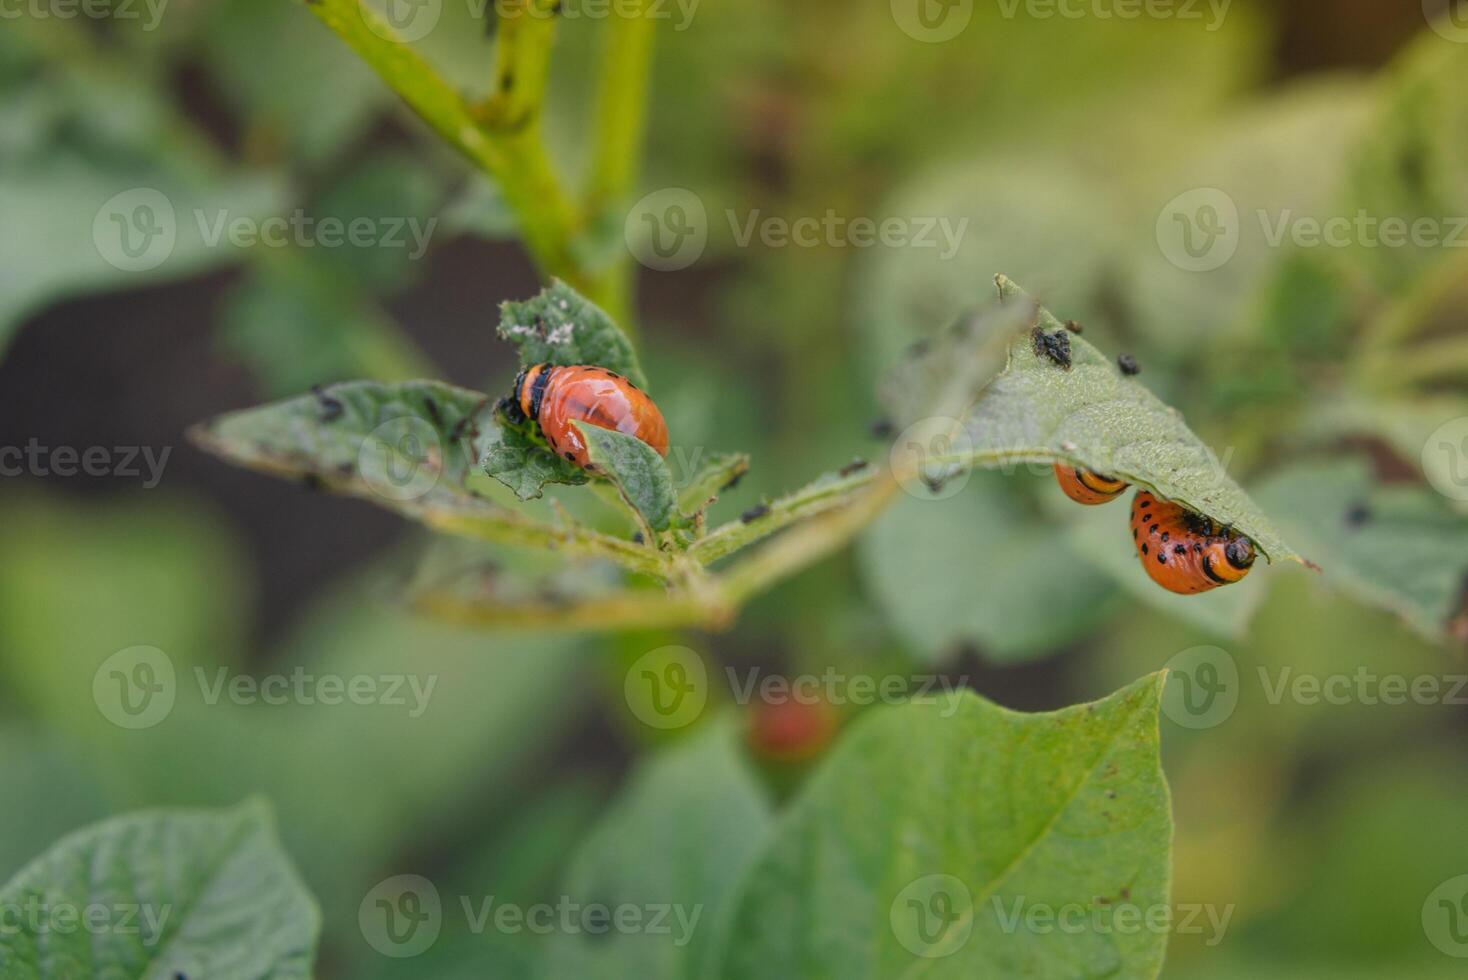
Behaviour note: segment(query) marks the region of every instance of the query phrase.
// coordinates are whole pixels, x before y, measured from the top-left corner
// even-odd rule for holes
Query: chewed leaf
[[[502,303],[498,332],[501,337],[517,346],[522,364],[548,363],[554,365],[594,365],[610,369],[645,389],[646,381],[629,339],[607,314],[564,283],[558,280],[531,300]]]
[[[652,531],[659,532],[669,530],[678,517],[676,497],[671,476],[666,463],[650,445],[634,437],[578,421],[574,423],[585,438],[592,464],[611,481],[628,505],[638,513]]]
[[[1032,322],[1036,311],[1025,303],[1016,302],[964,316],[930,339],[910,346],[906,355],[884,376],[877,395],[888,413],[888,420],[898,431],[926,418],[961,416],[990,379],[1003,367],[1008,338]]]
[[[1005,369],[988,385],[966,416],[963,437],[954,452],[955,461],[987,466],[1001,466],[1033,461],[1068,463],[1121,479],[1176,501],[1248,536],[1269,559],[1304,561],[1229,475],[1213,451],[1189,429],[1179,413],[1134,379],[1125,376],[1104,355],[1042,308],[1038,310],[1033,327],[1012,340]],[[1022,290],[1001,275],[996,280],[1004,302],[1028,301]]]
[[[279,476],[302,478],[315,487],[363,499],[439,530],[476,539],[516,543],[544,542],[547,530],[523,514],[498,505],[473,491],[467,481],[484,453],[504,444],[506,431],[493,416],[492,402],[482,394],[436,382],[381,383],[350,382],[319,389],[314,393],[224,415],[195,426],[189,433],[195,443],[232,463]],[[637,562],[636,548],[609,539],[592,546],[601,552],[603,544],[623,552],[621,556]],[[563,482],[585,482],[586,476],[580,472],[555,474]],[[562,529],[554,534],[562,546],[573,546]]]
[[[220,416],[195,427],[189,435],[202,447],[240,465],[281,475],[309,478],[339,492],[400,503],[463,494],[455,485],[466,477],[479,456],[476,447],[491,427],[489,399],[480,393],[437,382],[419,381],[399,383],[349,382],[318,389],[312,393]]]
[[[496,411],[481,443],[480,466],[486,474],[498,480],[513,491],[521,501],[541,497],[545,484],[582,485],[590,479],[580,467],[558,455],[534,439],[523,429],[510,424]]]

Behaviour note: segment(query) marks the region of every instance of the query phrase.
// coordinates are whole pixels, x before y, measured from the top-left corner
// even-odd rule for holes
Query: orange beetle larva
[[[1106,503],[1117,498],[1128,486],[1126,482],[1100,475],[1088,470],[1056,463],[1053,468],[1058,484],[1070,499],[1085,505],[1097,505]]]
[[[1170,591],[1182,594],[1195,594],[1239,581],[1247,575],[1256,557],[1253,545],[1248,539],[1177,503],[1158,499],[1148,491],[1138,489],[1131,510],[1132,534],[1142,565],[1153,580]]]
[[[553,451],[584,468],[590,467],[589,453],[583,438],[572,422],[580,421],[636,437],[665,457],[668,450],[668,432],[664,418],[652,400],[627,378],[601,367],[584,365],[566,366],[536,364],[523,369],[516,379],[511,401],[526,417],[537,423]]]

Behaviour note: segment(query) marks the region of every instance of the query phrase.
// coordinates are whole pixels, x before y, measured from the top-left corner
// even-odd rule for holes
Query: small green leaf
[[[508,487],[523,501],[541,497],[545,484],[579,485],[587,483],[590,477],[575,463],[559,456],[533,437],[528,429],[511,425],[496,411],[491,425],[485,430],[480,461],[482,470]]]
[[[1373,478],[1370,463],[1362,458],[1295,465],[1272,476],[1258,493],[1288,527],[1321,555],[1325,582],[1368,604],[1398,613],[1416,632],[1438,643],[1445,640],[1457,617],[1463,614],[1464,587],[1468,582],[1468,523],[1431,490],[1417,485],[1382,486]]]
[[[581,901],[640,907],[645,915],[659,915],[665,927],[623,933],[615,929],[591,943],[587,936],[561,933],[551,938],[543,975],[549,977],[628,977],[689,978],[709,975],[702,967],[710,962],[739,877],[765,840],[772,824],[770,806],[740,753],[739,728],[730,716],[657,756],[639,770],[573,857],[561,891]]]
[[[239,464],[287,476],[311,476],[333,490],[377,500],[394,509],[408,510],[413,503],[445,497],[470,497],[458,484],[469,475],[478,457],[477,445],[495,428],[489,418],[490,400],[482,394],[442,383],[425,381],[382,383],[358,381],[329,386],[309,394],[221,416],[195,427],[190,435],[205,448]]]
[[[679,490],[678,505],[683,514],[693,514],[706,508],[716,500],[724,490],[731,488],[749,469],[749,455],[741,453],[715,453],[700,461],[696,469]]]
[[[548,363],[555,365],[597,365],[622,375],[639,386],[646,387],[646,381],[629,340],[608,315],[558,279],[534,298],[520,302],[507,302],[502,305],[499,335],[517,346],[522,364]]]
[[[1009,349],[1007,367],[985,389],[964,420],[968,445],[954,449],[954,460],[989,466],[1015,465],[1022,462],[1064,462],[1123,479],[1204,514],[1249,536],[1268,559],[1304,561],[1228,474],[1213,451],[1190,430],[1177,411],[1161,401],[1135,379],[1124,377],[1113,363],[1083,339],[1070,333],[1048,311],[1039,309],[1035,329],[1068,345],[1068,366],[1036,352],[1036,337],[1029,331],[1014,340]],[[1002,300],[1010,302],[1027,298],[1020,288],[1001,275],[997,280]]]
[[[321,914],[278,843],[267,809],[252,802],[228,811],[152,811],[112,819],[68,836],[0,889],[0,905],[9,910],[40,909],[36,915],[10,916],[0,939],[0,975],[17,980],[65,980],[85,976],[129,978],[204,977],[220,980],[310,978]],[[114,928],[97,929],[77,927],[99,908]],[[65,928],[62,915],[76,916]]]
[[[651,446],[637,438],[577,420],[573,423],[585,438],[592,464],[611,481],[627,504],[638,513],[652,531],[661,532],[670,529],[678,517],[676,496],[671,476],[665,461]]]
[[[878,710],[858,724],[807,785],[744,880],[720,975],[726,980],[768,976],[772,962],[791,975],[851,979],[919,976],[944,978],[1105,976],[1122,980],[1151,980],[1160,971],[1167,938],[1163,930],[1115,928],[1111,917],[1154,915],[1168,906],[1172,825],[1167,788],[1159,761],[1158,712],[1163,675],[1156,673],[1101,701],[1046,714],[1020,716],[967,693]],[[1055,928],[1057,917],[1081,928]]]

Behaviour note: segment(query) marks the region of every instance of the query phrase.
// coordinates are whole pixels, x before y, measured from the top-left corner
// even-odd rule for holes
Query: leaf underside
[[[1140,383],[1126,376],[1084,338],[1071,334],[1050,312],[1039,308],[1033,329],[1049,335],[1063,334],[1070,350],[1068,367],[1038,350],[1033,331],[1027,331],[1010,344],[1006,368],[988,384],[965,418],[966,452],[984,465],[1001,467],[1026,462],[1056,462],[1079,466],[1132,483],[1203,514],[1248,536],[1268,559],[1305,562],[1243,490],[1226,473],[1216,454],[1188,427],[1178,411],[1162,402]],[[1002,300],[1012,302],[1026,298],[1022,290],[1002,276],[997,279]]]

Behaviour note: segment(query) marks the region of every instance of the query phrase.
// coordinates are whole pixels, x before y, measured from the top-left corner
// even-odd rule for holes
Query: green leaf
[[[581,485],[590,481],[587,473],[573,462],[558,455],[532,436],[530,429],[512,425],[496,410],[491,426],[485,430],[480,459],[480,465],[483,471],[509,488],[523,501],[541,497],[545,484]]]
[[[627,504],[638,513],[652,531],[661,532],[670,529],[679,518],[676,495],[666,462],[650,445],[635,437],[580,421],[573,422],[585,439],[592,464],[611,481]]]
[[[962,316],[930,339],[917,342],[886,373],[878,386],[878,396],[894,427],[902,429],[927,419],[962,416],[985,386],[1002,369],[1011,338],[1034,321],[1036,309],[1026,300]]]
[[[628,977],[689,978],[708,975],[723,919],[731,907],[736,882],[766,838],[773,821],[770,806],[740,753],[739,729],[733,717],[726,716],[691,738],[657,755],[638,772],[574,855],[560,892],[579,902],[639,906],[645,915],[663,915],[666,932],[646,930],[623,934],[614,928],[604,936],[559,933],[550,941],[543,976],[552,977],[623,978]]]
[[[282,204],[281,188],[270,178],[235,175],[188,157],[188,148],[173,147],[161,136],[151,158],[124,165],[114,158],[85,161],[68,152],[30,166],[0,168],[0,209],[9,228],[25,230],[0,237],[0,347],[24,318],[56,301],[83,294],[179,280],[240,260],[243,254],[224,237],[214,241],[212,223],[220,218],[261,220]],[[148,222],[142,234],[128,221]]]
[[[436,381],[398,383],[350,382],[324,388],[315,393],[217,417],[190,430],[192,441],[230,462],[280,476],[304,478],[310,486],[361,498],[439,530],[481,540],[599,555],[636,570],[657,574],[664,569],[659,555],[647,548],[593,531],[577,523],[547,525],[483,497],[468,484],[484,452],[504,444],[506,438],[488,397]]]
[[[1370,463],[1363,459],[1337,459],[1332,461],[1297,464],[1272,476],[1259,490],[1260,497],[1280,516],[1280,520],[1321,556],[1325,582],[1368,604],[1398,613],[1418,634],[1441,643],[1455,627],[1455,619],[1463,613],[1464,588],[1468,581],[1468,520],[1452,511],[1441,497],[1419,485],[1380,485],[1373,477]]]
[[[153,811],[111,819],[65,838],[0,889],[0,903],[8,910],[42,909],[35,918],[26,913],[0,936],[0,974],[6,978],[145,977],[207,977],[221,980],[311,977],[320,913],[278,844],[269,814],[262,804],[250,803],[228,811]],[[61,915],[82,915],[93,909],[106,910],[108,929],[66,927]]]
[[[470,474],[490,411],[489,399],[482,394],[443,383],[427,381],[388,383],[357,381],[329,386],[307,395],[221,416],[196,427],[190,434],[205,448],[240,464],[286,476],[313,476],[334,490],[381,501],[404,510],[423,498],[468,496],[467,491],[452,486]]]
[[[641,387],[646,387],[646,381],[629,340],[608,315],[563,282],[558,280],[531,300],[502,303],[499,335],[517,347],[522,365],[548,363],[554,365],[596,365],[622,375]]]
[[[697,467],[685,481],[679,481],[678,508],[683,514],[693,514],[707,508],[726,490],[735,485],[749,469],[749,455],[741,453],[713,453],[698,462]]]
[[[1009,348],[1007,368],[990,383],[965,417],[966,446],[954,448],[954,462],[990,466],[1012,466],[1024,462],[1062,462],[1120,478],[1210,517],[1247,535],[1268,559],[1304,561],[1228,474],[1213,451],[1190,430],[1180,415],[1133,378],[1124,377],[1114,364],[1081,337],[1070,334],[1053,315],[1041,308],[1035,329],[1069,342],[1069,368],[1036,353],[1031,331],[1017,337]],[[997,280],[1002,298],[1010,302],[1026,297],[1019,287],[1000,275]]]
[[[971,485],[949,500],[927,500],[905,495],[880,516],[858,545],[859,566],[877,604],[895,630],[924,662],[937,662],[955,653],[961,645],[974,644],[986,659],[1003,662],[1021,661],[1054,650],[1097,625],[1115,591],[1102,577],[1073,574],[1077,558],[1067,543],[1057,539],[1054,523],[1033,518],[1001,485],[1006,479],[997,474],[974,473]],[[1118,518],[1115,530],[1122,544],[1124,522]]]
[[[1157,977],[1166,944],[1165,931],[1109,929],[1111,916],[1126,907],[1129,915],[1165,908],[1169,901],[1171,814],[1158,753],[1158,711],[1163,675],[1157,673],[1102,701],[1047,714],[1019,715],[967,693],[877,710],[850,732],[796,800],[743,884],[720,976],[728,980],[768,976],[772,962],[791,975],[820,978],[1105,976],[1125,980]],[[1078,917],[1080,930],[1026,926],[1046,914]]]

